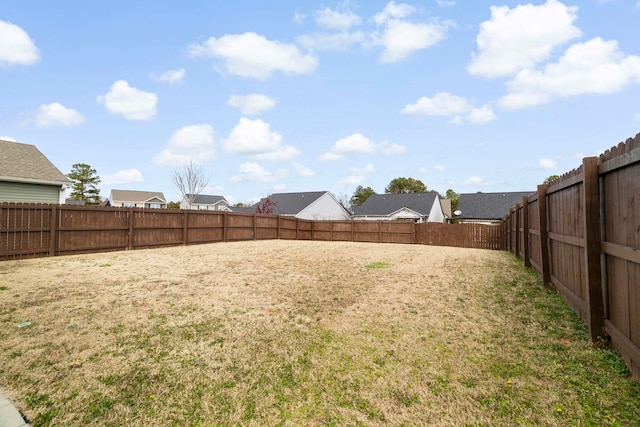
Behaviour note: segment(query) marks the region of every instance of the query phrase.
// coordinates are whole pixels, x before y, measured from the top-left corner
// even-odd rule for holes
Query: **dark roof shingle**
[[[379,194],[374,194],[368,197],[366,201],[360,206],[353,206],[354,215],[362,216],[367,215],[385,216],[404,208],[410,209],[424,216],[428,216],[438,192],[433,192],[419,193]]]
[[[276,204],[273,214],[290,215],[295,215],[299,213],[323,195],[327,193],[327,191],[317,191],[315,192],[305,192],[283,193],[274,193],[267,197]],[[259,204],[263,203],[266,198],[264,198],[252,206],[254,211]]]
[[[498,220],[503,218],[516,203],[522,202],[523,198],[535,192],[533,191],[527,191],[525,192],[510,192],[488,193],[466,193],[460,194],[458,209],[462,213],[456,218],[463,219],[477,219]]]

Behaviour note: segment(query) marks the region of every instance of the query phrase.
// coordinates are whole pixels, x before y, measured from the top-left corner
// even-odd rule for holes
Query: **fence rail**
[[[588,325],[591,340],[609,339],[614,347],[619,349],[634,377],[640,379],[640,133],[597,157],[584,158],[581,166],[547,185],[539,185],[537,193],[525,198],[522,203],[514,206],[503,220],[501,228],[505,230],[506,248],[523,259],[525,264],[537,270],[546,286],[555,288],[567,303]]]

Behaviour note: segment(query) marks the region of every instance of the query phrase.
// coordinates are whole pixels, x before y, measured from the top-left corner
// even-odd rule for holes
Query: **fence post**
[[[522,228],[523,228],[523,247],[524,267],[531,267],[530,259],[529,236],[529,209],[528,196],[524,196],[522,204],[523,210]]]
[[[188,211],[186,208],[183,213],[183,245],[187,245],[188,222]]]
[[[589,336],[591,341],[595,342],[600,338],[604,337],[604,308],[601,275],[601,241],[600,218],[599,179],[596,157],[583,158],[584,188],[584,214],[585,238],[585,252],[586,274],[588,290],[589,324]]]
[[[547,198],[546,191],[547,187],[544,183],[537,187],[540,236],[541,264],[543,285],[547,288],[551,288],[550,265],[550,261],[548,231],[547,208]]]
[[[51,206],[50,220],[49,251],[49,256],[55,256],[55,247],[56,235],[58,231],[57,228],[57,205],[53,204]]]
[[[223,242],[227,242],[227,215],[226,211],[224,212],[223,213]],[[255,238],[255,213],[254,215],[254,240]]]
[[[129,214],[128,221],[128,249],[130,250],[134,249],[134,234],[133,236],[134,230],[134,208],[128,208],[128,216]]]
[[[515,212],[515,249],[514,254],[518,257],[522,257],[520,253],[520,240],[521,242],[520,233],[520,207],[520,203],[516,203],[515,208],[514,206]]]

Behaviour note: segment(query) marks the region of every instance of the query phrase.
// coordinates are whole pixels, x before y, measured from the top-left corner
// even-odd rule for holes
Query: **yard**
[[[526,270],[509,253],[433,246],[273,240],[215,244],[0,262],[0,386],[35,425],[177,426],[196,425],[475,425],[636,425],[640,417],[640,384],[630,379],[617,352],[590,347],[584,327],[556,294],[542,289],[535,274]]]

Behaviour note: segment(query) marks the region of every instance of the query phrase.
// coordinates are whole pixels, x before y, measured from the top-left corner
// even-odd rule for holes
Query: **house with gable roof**
[[[112,189],[110,195],[109,205],[115,207],[127,207],[150,208],[167,208],[167,202],[162,192],[137,191],[133,190],[122,190]]]
[[[195,195],[187,194],[181,202],[180,205],[180,209],[206,210],[221,211],[231,211],[231,206],[227,200],[223,196],[215,195],[205,195],[201,194]],[[192,203],[188,203],[190,199],[192,199]]]
[[[524,192],[508,192],[486,193],[463,193],[459,195],[459,202],[458,209],[459,213],[455,218],[462,223],[499,224],[501,220],[515,204],[523,202],[523,197],[530,195],[536,191],[526,191]]]
[[[374,194],[368,197],[366,201],[360,206],[353,206],[353,220],[399,220],[401,219],[412,220],[418,222],[437,222],[444,223],[446,220],[437,191],[423,193]]]
[[[64,203],[66,188],[73,183],[33,145],[4,140],[0,140],[0,202],[50,203],[55,204]]]
[[[251,207],[255,213],[257,207],[263,203],[268,198],[274,205],[273,213],[278,215],[291,216],[302,219],[317,220],[350,220],[350,214],[329,191],[317,191],[313,192],[274,193],[267,197],[262,199]]]

